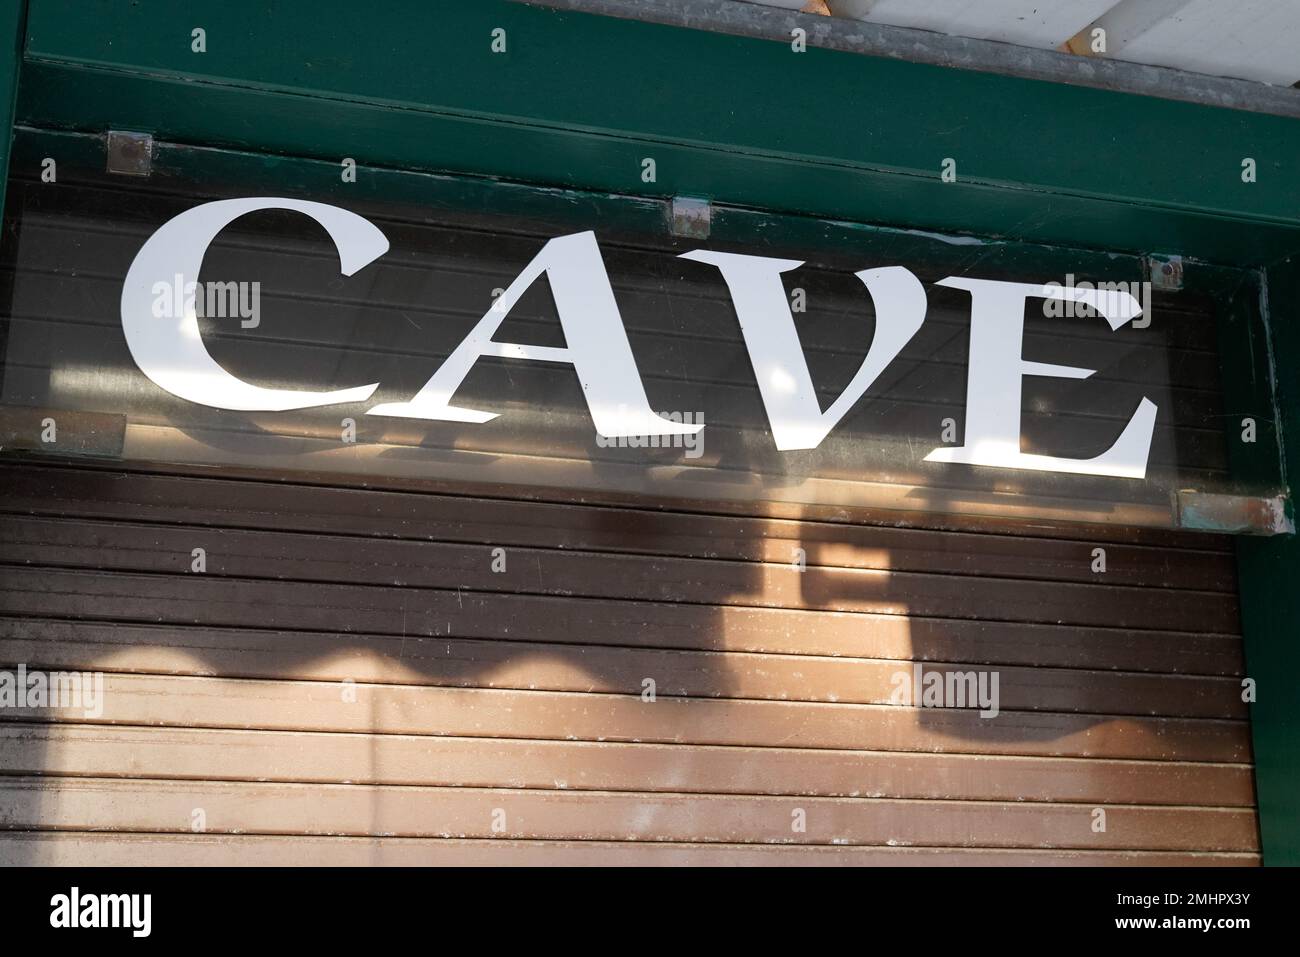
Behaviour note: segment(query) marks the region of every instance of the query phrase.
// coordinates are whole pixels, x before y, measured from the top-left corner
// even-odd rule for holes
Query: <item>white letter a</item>
[[[366,414],[474,423],[486,423],[499,414],[453,406],[450,401],[479,358],[486,356],[572,364],[576,370],[597,432],[603,437],[694,434],[704,426],[671,422],[657,415],[649,405],[593,231],[552,238],[500,296],[476,326],[410,402],[380,404]],[[544,272],[548,278],[568,347],[556,347],[494,342],[492,337],[519,299]]]

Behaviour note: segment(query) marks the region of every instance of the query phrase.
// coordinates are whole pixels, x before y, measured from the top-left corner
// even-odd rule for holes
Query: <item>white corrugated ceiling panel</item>
[[[1118,59],[1176,68],[1198,73],[1251,79],[1281,85],[1294,85],[1300,78],[1300,0],[1192,0],[1135,36],[1122,37],[1113,54]]]
[[[1176,68],[1190,72],[1247,79],[1288,86],[1300,83],[1300,0],[826,0],[834,14],[886,25],[921,29],[957,36],[992,40],[1039,48],[1057,48],[1086,28],[1085,45],[1093,27],[1104,27],[1107,33],[1106,58]],[[749,0],[761,4],[801,10],[808,0]]]
[[[928,30],[959,36],[1000,41],[1041,48],[1055,48],[1113,7],[1116,0],[873,0],[830,0],[830,5],[839,15],[855,17],[869,22]]]

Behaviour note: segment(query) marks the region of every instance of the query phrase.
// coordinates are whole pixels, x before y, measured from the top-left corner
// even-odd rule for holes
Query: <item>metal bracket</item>
[[[154,142],[151,134],[111,130],[107,134],[106,150],[107,158],[106,168],[109,173],[124,175],[147,177],[151,175]]]
[[[698,198],[677,196],[672,198],[669,213],[669,220],[670,231],[674,236],[697,239],[708,239],[711,229],[712,208],[710,201]]]
[[[1184,266],[1182,257],[1177,255],[1169,255],[1165,256],[1152,254],[1145,257],[1146,270],[1153,289],[1163,291],[1180,291],[1183,287]]]
[[[1203,531],[1261,535],[1295,534],[1295,528],[1287,495],[1283,493],[1258,496],[1198,492],[1194,490],[1180,490],[1170,493],[1178,527]]]

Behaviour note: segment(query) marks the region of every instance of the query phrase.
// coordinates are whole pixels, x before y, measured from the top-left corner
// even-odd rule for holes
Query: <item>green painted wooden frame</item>
[[[1225,352],[1225,390],[1237,409],[1279,427],[1289,473],[1300,469],[1300,268],[1300,120],[822,49],[796,53],[789,44],[553,10],[501,0],[402,0],[383,14],[345,0],[29,0],[15,123],[51,131],[137,130],[174,142],[335,162],[350,155],[367,166],[468,174],[641,197],[697,196],[736,206],[854,222],[1135,254],[1179,254],[1190,258],[1189,279],[1210,262],[1235,267],[1248,278],[1240,315],[1258,338]],[[1300,541],[1281,538],[1240,542],[1242,599],[1249,668],[1260,684],[1253,718],[1265,862],[1300,864],[1300,642]],[[11,105],[24,3],[0,11],[0,101]],[[1278,380],[1262,388],[1250,357],[1262,349],[1274,359]],[[1244,158],[1257,161],[1258,182],[1241,181]],[[941,181],[941,163],[955,160],[957,181]],[[195,28],[206,33],[206,53],[190,48]],[[506,53],[490,48],[495,29],[505,30]],[[643,179],[644,160],[655,160],[655,180]]]
[[[797,54],[790,45],[493,0],[403,0],[382,17],[347,0],[188,0],[31,0],[19,119],[34,126],[88,130],[139,129],[173,140],[337,160],[349,155],[379,166],[464,171],[633,194],[690,194],[743,205],[829,217],[1141,252],[1169,252],[1246,265],[1271,262],[1300,249],[1300,120],[812,48]],[[1242,158],[1257,160],[1258,183],[1241,182]],[[939,179],[944,158],[957,161],[957,183]],[[505,30],[507,53],[492,53],[492,30]],[[656,182],[642,182],[642,160],[655,159]],[[192,53],[191,33],[205,30],[206,53]]]
[[[26,6],[26,2],[14,2],[0,8],[0,115],[4,120],[3,133],[0,137],[0,170],[7,171],[12,137],[13,119],[18,89],[23,47]],[[5,182],[0,180],[0,203],[3,202]]]

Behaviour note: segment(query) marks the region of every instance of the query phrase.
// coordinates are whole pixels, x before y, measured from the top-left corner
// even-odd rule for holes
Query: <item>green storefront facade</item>
[[[1292,475],[1300,474],[1300,107],[1256,109],[1112,89],[1089,73],[1069,82],[910,60],[872,48],[872,34],[795,13],[731,24],[718,3],[646,3],[634,20],[625,4],[531,3],[482,0],[470,3],[404,2],[380,11],[346,2],[9,0],[0,15],[5,50],[3,98],[10,108],[6,161],[34,170],[47,155],[100,164],[107,130],[152,135],[154,166],[197,180],[214,170],[295,191],[348,195],[337,179],[341,159],[355,159],[354,196],[419,195],[420,175],[445,177],[439,193],[467,205],[492,203],[500,184],[518,184],[521,204],[532,190],[571,189],[619,225],[656,230],[674,196],[714,203],[711,240],[741,241],[774,224],[809,245],[854,239],[866,248],[951,256],[951,263],[1032,270],[1070,250],[1073,262],[1101,262],[1115,278],[1141,280],[1162,263],[1181,258],[1184,283],[1223,302],[1219,343],[1231,477],[1243,500],[1283,501]],[[1290,533],[1235,536],[1247,673],[1256,688],[1250,711],[1264,864],[1300,864],[1300,541]],[[1178,522],[1185,529],[1268,532],[1259,522],[1188,508]],[[1241,421],[1257,422],[1259,439],[1241,443]]]

